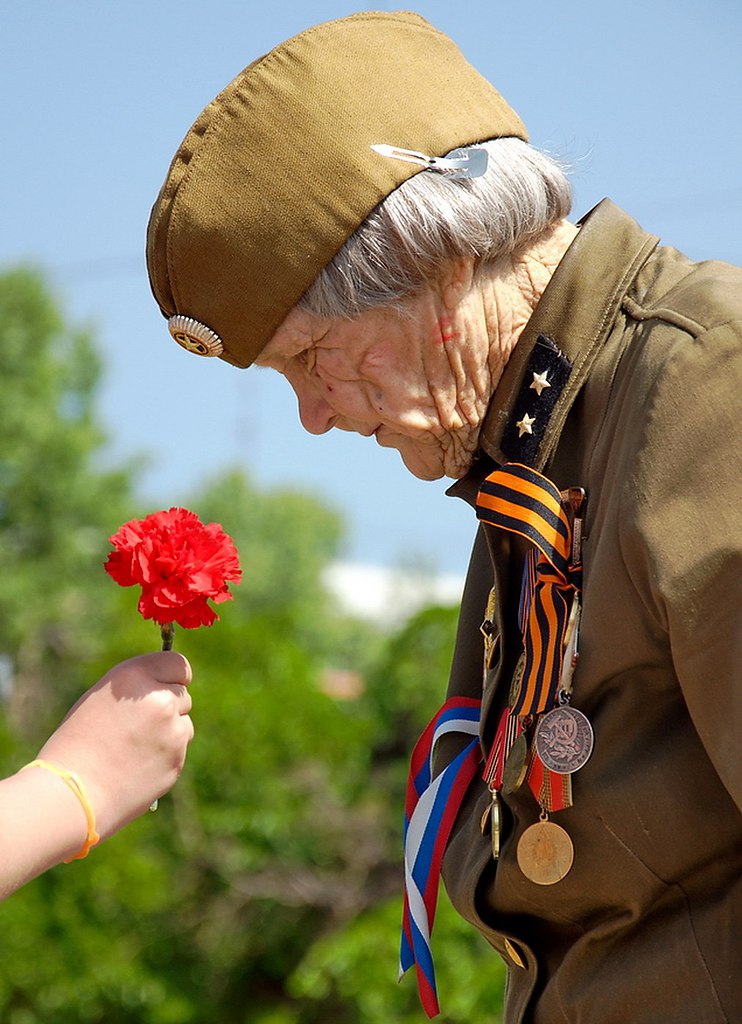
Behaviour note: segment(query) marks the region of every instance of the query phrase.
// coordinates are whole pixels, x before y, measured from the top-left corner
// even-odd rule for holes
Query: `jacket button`
[[[526,968],[526,964],[514,944],[507,938],[505,940],[505,950],[513,964],[518,967],[525,970]]]

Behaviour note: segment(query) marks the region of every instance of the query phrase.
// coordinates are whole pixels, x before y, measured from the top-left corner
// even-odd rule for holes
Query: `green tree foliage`
[[[240,548],[245,579],[213,628],[176,632],[176,645],[192,662],[195,736],[182,778],[154,815],[143,817],[81,861],[52,870],[0,905],[0,1020],[5,1024],[407,1024],[423,1020],[412,976],[395,984],[401,899],[401,819],[407,760],[415,738],[442,698],[456,617],[452,609],[429,608],[388,636],[342,614],[322,586],[322,571],[335,555],[342,535],[338,516],[320,501],[288,490],[262,491],[236,471],[209,482],[189,505],[204,521],[219,520]],[[89,338],[66,327],[43,281],[26,270],[0,277],[0,385],[13,427],[0,436],[0,563],[3,581],[0,651],[13,690],[0,721],[0,768],[7,774],[32,757],[59,709],[118,660],[158,646],[158,630],[136,614],[137,592],[116,587],[102,572],[108,537],[127,517],[153,511],[136,506],[131,472],[104,472],[95,463],[102,439],[93,414],[98,365]],[[434,940],[444,1017],[448,1024],[499,1019],[503,971],[487,946],[442,900]],[[23,717],[17,708],[34,706],[35,715]]]
[[[88,571],[110,517],[122,511],[130,480],[129,472],[101,472],[95,460],[104,439],[94,417],[95,388],[100,376],[100,363],[87,333],[66,327],[52,296],[37,273],[21,269],[0,276],[0,520],[0,653],[12,656],[15,680],[12,714],[20,728],[52,719],[76,685],[68,669],[97,648],[97,614],[105,584]]]

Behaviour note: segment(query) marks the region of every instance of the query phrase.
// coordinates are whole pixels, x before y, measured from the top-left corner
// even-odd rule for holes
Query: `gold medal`
[[[528,744],[524,734],[520,734],[514,741],[505,762],[502,777],[502,791],[507,794],[511,794],[518,790],[525,780],[528,766]]]
[[[519,867],[526,878],[538,885],[552,885],[564,878],[572,866],[574,855],[573,843],[565,830],[543,816],[540,820],[528,828],[520,838],[517,849],[517,859]]]
[[[486,835],[488,829],[491,834],[491,843],[493,860],[499,859],[502,821],[502,815],[500,802],[498,792],[490,787],[491,801],[486,807],[481,819],[480,824],[482,835]]]
[[[502,822],[501,813],[501,808],[498,793],[492,789],[491,840],[493,860],[499,859]]]

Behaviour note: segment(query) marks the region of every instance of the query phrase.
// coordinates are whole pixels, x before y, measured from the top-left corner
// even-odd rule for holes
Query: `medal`
[[[536,728],[534,741],[537,754],[546,768],[559,774],[571,774],[583,767],[592,753],[594,742],[594,734],[589,721],[583,713],[567,705],[555,707],[540,718]]]
[[[480,628],[483,639],[483,676],[485,681],[492,665],[495,652],[498,646],[500,637],[495,623],[497,595],[494,586],[489,593],[485,611],[485,616]]]
[[[560,689],[569,695],[572,688],[572,679],[579,657],[578,643],[579,639],[579,629],[581,614],[581,606],[579,596],[576,592],[573,599],[565,632]]]
[[[502,776],[502,791],[507,794],[511,794],[520,788],[526,777],[528,765],[528,743],[522,732],[514,741],[505,761]]]
[[[482,835],[486,835],[488,828],[491,833],[492,858],[496,860],[499,859],[502,822],[501,813],[501,808],[498,794],[496,790],[490,788],[491,801],[486,807],[481,819],[480,824]]]
[[[502,824],[501,807],[499,797],[496,791],[492,790],[492,797],[491,833],[492,851],[492,855],[495,860],[499,859]]]
[[[572,867],[574,852],[572,841],[564,829],[549,820],[544,811],[540,820],[525,830],[519,841],[517,849],[517,859],[520,869],[527,879],[539,885],[552,885],[564,878]]]

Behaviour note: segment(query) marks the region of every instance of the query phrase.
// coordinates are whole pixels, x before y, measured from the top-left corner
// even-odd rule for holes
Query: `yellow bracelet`
[[[87,825],[87,834],[82,847],[77,853],[63,862],[68,863],[74,860],[86,857],[91,848],[100,841],[100,836],[96,830],[95,815],[86,790],[80,778],[76,773],[56,766],[43,760],[37,759],[23,767],[21,771],[35,767],[41,767],[60,777],[72,791],[78,799],[85,814]]]

